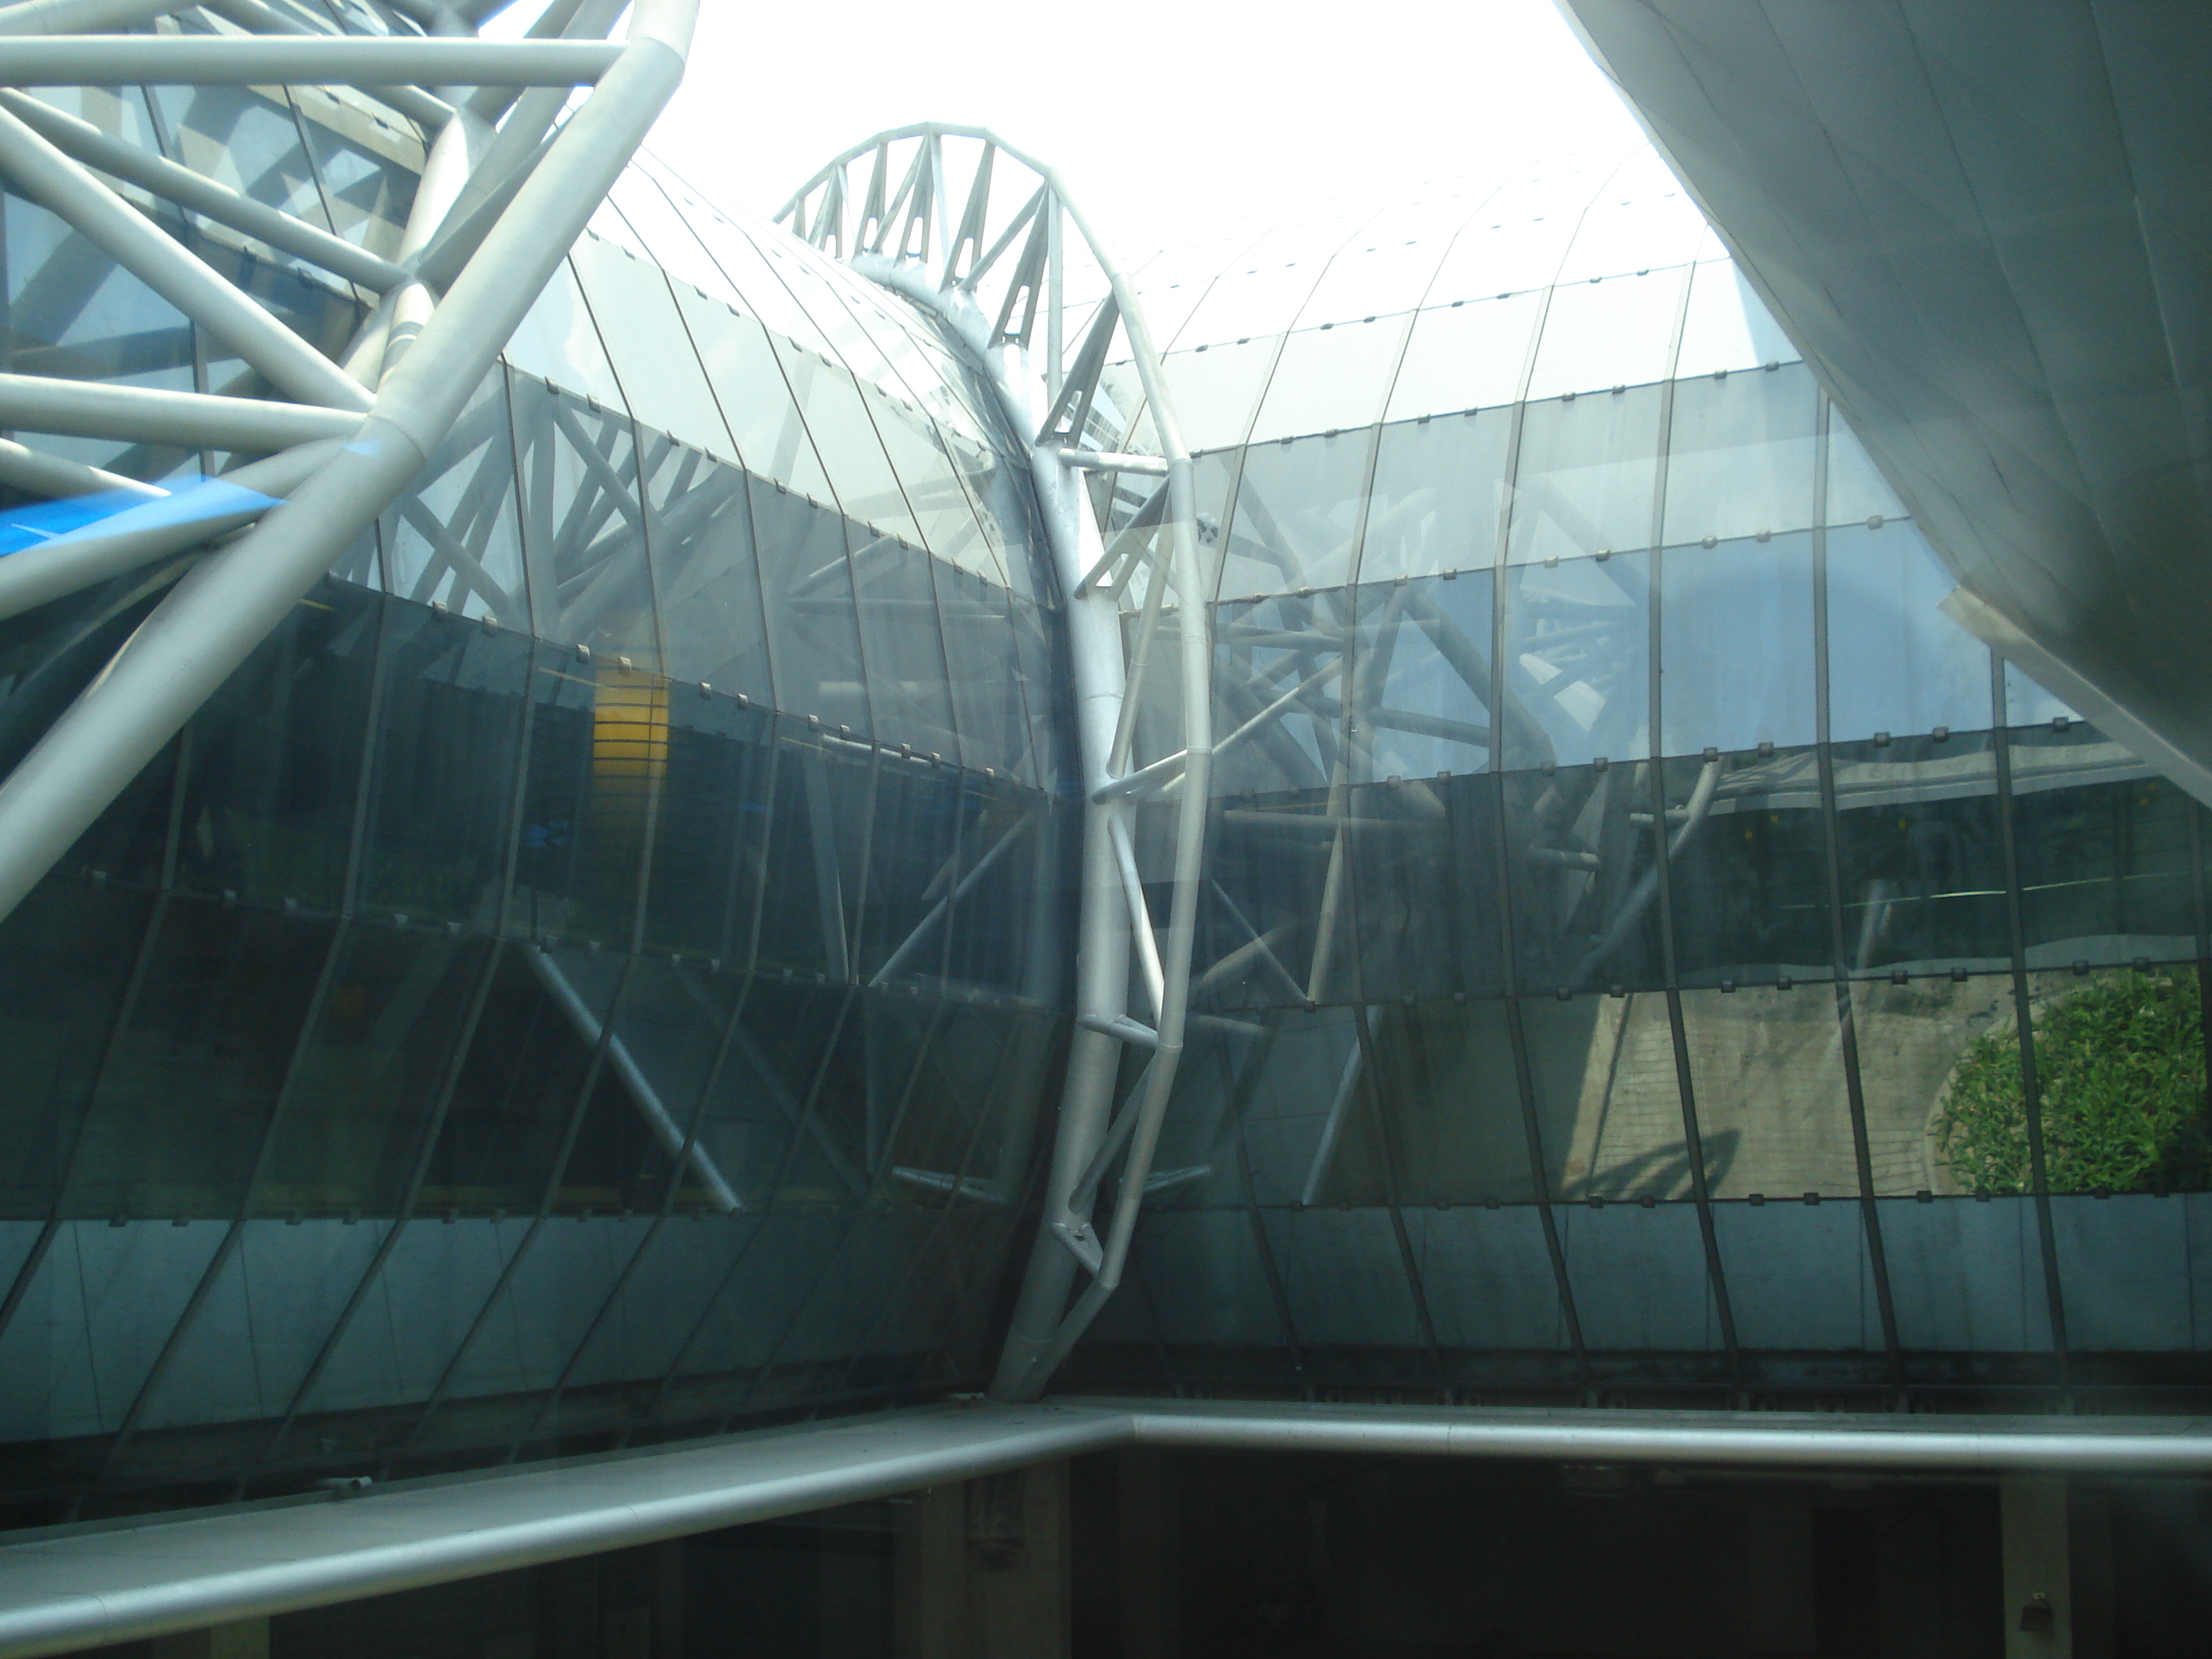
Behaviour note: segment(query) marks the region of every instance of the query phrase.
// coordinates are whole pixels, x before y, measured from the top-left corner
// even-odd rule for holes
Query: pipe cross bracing
[[[364,529],[403,492],[434,451],[680,82],[698,0],[638,0],[622,40],[529,38],[515,41],[312,36],[247,0],[216,0],[222,16],[269,33],[53,35],[46,28],[125,26],[179,8],[105,0],[44,0],[0,10],[0,88],[71,82],[380,82],[434,77],[439,93],[484,88],[459,108],[417,87],[416,99],[444,112],[389,274],[331,255],[334,276],[397,277],[353,347],[332,361],[144,216],[96,171],[111,155],[62,121],[19,116],[20,94],[0,110],[0,170],[289,393],[294,407],[11,378],[4,395],[8,419],[27,430],[86,432],[132,441],[203,420],[203,440],[279,451],[229,479],[184,489],[0,562],[0,612],[10,614],[203,544],[211,533],[253,527],[200,561],[0,786],[0,916],[9,911]],[[274,209],[244,212],[213,182],[168,163],[115,170],[134,187],[258,234]],[[328,234],[298,222],[275,243],[312,263],[328,253]],[[556,6],[571,28],[609,26],[608,6]],[[545,136],[573,84],[593,87],[550,140]],[[62,488],[71,476],[51,466],[37,475]],[[497,88],[546,88],[508,100]],[[76,487],[101,486],[86,468]]]
[[[1076,981],[1076,1014],[1043,1214],[992,1391],[1000,1400],[1033,1400],[1120,1281],[1184,1042],[1211,759],[1211,624],[1200,564],[1191,464],[1137,295],[1051,168],[980,128],[927,123],[879,133],[832,161],[793,197],[775,219],[817,248],[931,310],[969,344],[1025,436],[1065,600],[1085,799]],[[1091,471],[1165,478],[1163,498],[1143,526],[1125,529],[1108,550],[1082,479]],[[1164,627],[1175,635],[1180,689],[1161,700],[1176,733],[1140,732],[1138,714],[1156,679],[1154,646]],[[1157,455],[1128,453],[1139,410],[1115,409],[1104,373],[1118,343],[1133,365]],[[1146,880],[1137,833],[1148,800],[1167,817],[1168,867]],[[1124,1145],[1111,1219],[1102,1236],[1093,1213],[1097,1184]],[[1125,1054],[1141,1064],[1118,1114],[1114,1109]],[[1146,888],[1166,885],[1169,917],[1163,939]],[[1091,1280],[1071,1308],[1067,1300],[1079,1266]],[[1130,592],[1143,594],[1133,629],[1124,608]],[[1139,738],[1161,752],[1140,763]]]

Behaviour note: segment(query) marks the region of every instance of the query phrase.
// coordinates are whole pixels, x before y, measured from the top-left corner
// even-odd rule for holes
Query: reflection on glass
[[[1666,379],[1686,270],[1680,267],[1562,285],[1552,292],[1526,396],[1541,399],[1622,385],[1638,386]]]
[[[1960,1067],[1984,1041],[2012,1028],[2013,988],[2008,975],[1973,975],[1962,979],[1916,979],[1906,984],[1862,981],[1850,987],[1850,1004],[1875,1193],[1883,1194],[1953,1194],[1973,1190],[1963,1170],[1954,1169],[1943,1121]]]
[[[1817,760],[1812,750],[1800,750],[1766,757],[1738,751],[1711,761],[1677,760],[1666,763],[1671,898],[1677,976],[1685,986],[1753,982],[1828,975],[1835,960],[1830,927],[1826,839],[1820,809]]]
[[[1764,535],[1801,528],[1812,523],[1816,390],[1808,368],[1795,365],[1784,369],[1680,380],[1675,385],[1669,434],[1664,538],[1670,543]]]
[[[1650,546],[1662,389],[1649,387],[1530,404],[1523,415],[1508,556],[1516,563]]]
[[[1854,524],[1827,531],[1826,537],[1831,736],[1836,741],[1858,740],[1881,732],[1901,734],[1928,732],[1941,726],[1957,731],[1982,730],[1991,724],[1989,649],[1937,609],[1954,584],[1911,521],[1886,522],[1878,529]]]
[[[1859,1182],[1845,1087],[1842,1031],[1832,985],[1823,983],[1783,989],[1771,986],[1685,991],[1679,999],[1708,1179],[1714,1197],[1800,1198],[1808,1193],[1832,1198],[1856,1194]]]
[[[1813,646],[1813,571],[1809,537],[1802,532],[1766,540],[1747,540],[1717,548],[1668,547],[1662,557],[1661,610],[1661,750],[1669,754],[1808,744],[1817,737]]]
[[[1682,379],[1764,367],[1768,362],[1793,362],[1800,356],[1732,260],[1713,260],[1695,266],[1675,374]]]
[[[1371,425],[1377,420],[1406,337],[1408,318],[1401,316],[1329,323],[1289,334],[1273,370],[1249,441],[1257,445],[1279,438]]]
[[[1360,580],[1376,581],[1402,574],[1417,576],[1488,568],[1495,560],[1511,419],[1508,410],[1395,422],[1382,427],[1359,561]]]
[[[1530,346],[1543,311],[1543,293],[1533,290],[1493,299],[1470,300],[1426,309],[1417,314],[1402,362],[1391,386],[1387,416],[1392,422],[1512,404],[1522,395]]]
[[[1504,763],[1509,769],[1549,763],[1574,765],[1601,758],[1632,757],[1649,752],[1650,556],[1638,554],[1509,568],[1504,574]]]
[[[1365,482],[1374,452],[1372,429],[1254,445],[1244,452],[1234,514],[1223,542],[1218,592],[1225,597],[1339,586],[1349,579]]]
[[[1836,745],[1834,761],[1845,963],[1855,973],[1878,967],[1921,972],[1946,969],[1986,969],[2001,965],[2009,955],[2002,842],[1996,813],[1995,757],[1984,735]]]

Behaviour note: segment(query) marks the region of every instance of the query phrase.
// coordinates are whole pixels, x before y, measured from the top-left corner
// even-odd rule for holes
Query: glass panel
[[[1748,749],[1763,743],[1787,745],[1810,744],[1817,736],[1814,660],[1813,568],[1809,535],[1801,532],[1764,541],[1741,541],[1717,548],[1669,547],[1662,556],[1662,750],[1669,754]]]
[[[1753,983],[1785,975],[1803,978],[1827,975],[1835,958],[1829,923],[1825,825],[1819,815],[1817,763],[1811,751],[1796,751],[1764,759],[1737,753],[1711,763],[1678,761],[1668,765],[1668,799],[1694,802],[1703,767],[1713,766],[1717,779],[1708,810],[1690,830],[1687,815],[1668,830],[1677,975],[1682,984]]]
[[[392,605],[385,617],[380,663],[379,727],[374,739],[360,887],[363,910],[461,922],[486,933],[498,928],[514,829],[513,813],[531,647],[525,635],[462,624],[418,605]]]
[[[1274,362],[1279,342],[1278,336],[1220,345],[1202,344],[1194,350],[1172,352],[1163,358],[1162,366],[1184,444],[1191,452],[1239,445],[1244,441],[1260,392]]]
[[[983,535],[958,467],[941,441],[937,429],[919,409],[890,398],[865,384],[860,388],[927,545],[939,558],[964,568],[981,569],[1003,583],[1006,579]]]
[[[1468,1004],[1382,1008],[1375,1019],[1371,1052],[1380,1073],[1400,1204],[1409,1206],[1527,1201],[1540,1196],[1530,1170],[1528,1140],[1503,1002],[1485,1000]]]
[[[1561,1199],[1683,1198],[1692,1191],[1692,1175],[1665,1000],[1655,993],[1559,1000],[1528,999],[1520,1005],[1544,1145],[1558,1171],[1553,1190]]]
[[[694,449],[671,445],[659,447],[646,482],[647,543],[670,675],[675,680],[708,684],[721,693],[769,700],[772,688],[745,475]]]
[[[1553,568],[1532,564],[1507,569],[1504,592],[1505,765],[1510,769],[1640,756],[1649,750],[1650,556],[1640,554],[1565,562]]]
[[[774,340],[789,385],[845,513],[878,531],[915,546],[926,545],[852,378],[843,369],[786,341]]]
[[[380,520],[388,590],[419,604],[438,603],[462,615],[520,630],[527,626],[529,615],[515,498],[516,476],[511,418],[504,377],[495,374],[477,391],[414,484]]]
[[[397,258],[425,154],[420,140],[325,89],[302,87],[290,89],[335,233],[386,258]]]
[[[635,429],[624,416],[603,414],[562,392],[517,375],[511,386],[521,478],[522,540],[538,635],[544,641],[609,655],[631,655],[645,665],[657,666],[661,659],[653,619],[643,512],[638,495]]]
[[[939,563],[933,568],[938,611],[944,629],[944,654],[963,765],[972,770],[991,769],[1035,782],[1035,759],[1029,754],[1028,717],[1012,623],[1012,601],[1006,589],[973,574]]]
[[[1526,396],[1540,399],[1618,386],[1639,386],[1664,380],[1668,376],[1686,267],[1560,286],[1553,291]]]
[[[563,259],[509,339],[502,356],[514,368],[578,394],[596,407],[603,405],[619,410],[626,409],[622,388],[611,367],[593,319],[568,262]]]
[[[1258,1068],[1239,1085],[1249,1093],[1243,1120],[1254,1202],[1265,1206],[1307,1202],[1310,1189],[1316,1194],[1348,1112],[1356,1109],[1361,1055],[1348,1009],[1325,1008],[1310,1013],[1295,1009],[1274,1018],[1275,1035],[1255,1064]]]
[[[423,928],[398,930],[357,925],[344,943],[318,1017],[296,1062],[286,1106],[271,1139],[253,1206],[259,1215],[345,1217],[392,1212],[403,1200],[466,1014],[485,968],[484,943]]]
[[[1488,763],[1491,747],[1491,573],[1478,570],[1454,578],[1371,584],[1357,590],[1350,734],[1353,775],[1367,779],[1438,777],[1480,771]]]
[[[1748,1350],[1879,1352],[1884,1347],[1883,1328],[1872,1274],[1861,1209],[1856,1203],[1723,1203],[1713,1206],[1714,1227],[1739,1342]]]
[[[571,950],[548,951],[526,945],[503,949],[425,1176],[418,1206],[423,1210],[533,1213],[551,1197],[550,1184],[562,1164],[568,1125],[584,1106],[583,1091],[592,1079],[596,1032],[587,1038],[587,1026],[604,1026],[623,976],[618,957]]]
[[[1548,991],[1658,984],[1662,955],[1651,815],[1656,806],[1653,774],[1644,764],[1593,766],[1522,775],[1506,779],[1506,884],[1515,911],[1515,946],[1522,989]],[[1685,810],[1688,800],[1677,797],[1672,804]]]
[[[673,293],[748,471],[816,502],[830,502],[834,495],[772,346],[758,322],[679,285]]]
[[[1564,283],[1685,264],[1694,255],[1706,229],[1705,218],[1650,150],[1628,162],[1605,186],[1602,197],[1593,200],[1582,219],[1558,279]]]
[[[1222,604],[1215,609],[1216,705],[1222,736],[1217,744],[1221,763],[1212,775],[1216,793],[1310,790],[1327,785],[1336,764],[1340,703],[1336,694],[1346,633],[1338,613],[1346,597],[1341,592]]]
[[[1249,1357],[1237,1350],[1273,1351],[1282,1347],[1286,1337],[1254,1237],[1254,1220],[1243,1208],[1218,1210],[1164,1211],[1146,1214],[1134,1247],[1161,1340],[1172,1349],[1187,1346],[1231,1350],[1178,1360],[1194,1367],[1237,1366]]]
[[[2203,1011],[2196,969],[2179,966],[2137,971],[2034,973],[2028,975],[2045,1177],[2051,1192],[2126,1192],[2212,1187],[2212,1135],[2208,1135]],[[2028,1193],[2037,1186],[2030,1152],[2015,1004],[2007,1003],[1955,1061],[1935,1126],[1953,1182],[1976,1194]]]
[[[1680,998],[1708,1182],[1714,1197],[1796,1198],[1809,1193],[1830,1198],[1856,1196],[1859,1187],[1845,1085],[1841,1030],[1832,985],[1816,983],[1791,989],[1749,985],[1739,990],[1687,990]]]
[[[1291,1319],[1309,1363],[1326,1367],[1344,1359],[1314,1349],[1358,1347],[1410,1350],[1424,1345],[1391,1217],[1381,1210],[1290,1210],[1270,1208],[1260,1212]],[[1244,1292],[1265,1303],[1267,1281],[1260,1277]]]
[[[1656,386],[1529,404],[1524,414],[1516,476],[1508,557],[1516,563],[1650,546],[1662,392]]]
[[[1537,1209],[1526,1205],[1495,1209],[1468,1207],[1407,1211],[1405,1219],[1439,1342],[1446,1349],[1483,1349],[1487,1361],[1499,1350],[1560,1350],[1569,1346],[1554,1272]]]
[[[1871,530],[1856,524],[1826,534],[1831,737],[1839,742],[1869,737],[1880,731],[1900,734],[1930,732],[1939,726],[1960,731],[1984,729],[1991,724],[1989,649],[1936,608],[1955,584],[1936,561],[1916,526],[1905,520]]]
[[[120,1031],[88,1111],[66,1208],[77,1216],[204,1217],[235,1213],[241,1203],[332,938],[330,925],[178,897],[167,905],[126,1026]]]
[[[299,602],[192,719],[176,875],[179,885],[202,893],[240,896],[252,902],[335,913],[349,900],[349,877],[382,600],[359,587],[328,582]]]
[[[1664,1203],[1650,1208],[1626,1205],[1562,1206],[1556,1213],[1584,1343],[1590,1350],[1692,1351],[1719,1348],[1721,1332],[1709,1285],[1696,1208],[1688,1203]]]
[[[2050,1346],[2049,1308],[2041,1269],[2033,1207],[2027,1200],[1976,1201],[1947,1198],[1924,1204],[1908,1200],[1889,1200],[1878,1206],[1900,1344],[1908,1352],[2046,1352]]]
[[[1905,985],[1864,981],[1851,986],[1850,999],[1875,1190],[1885,1195],[1972,1191],[1964,1163],[1956,1164],[1942,1121],[1962,1069],[1988,1074],[1990,1083],[2005,1082],[2003,1045],[1996,1037],[2013,1030],[2014,1000],[2009,975],[1992,975],[1950,979],[1916,979]],[[2017,1046],[2009,1056],[2012,1093],[2017,1096]]]
[[[865,734],[871,729],[843,519],[780,489],[750,489],[754,531],[779,708],[795,715],[817,717],[827,728],[845,728]]]
[[[1834,763],[1845,958],[1855,972],[1881,967],[1923,972],[1954,968],[1984,970],[2003,966],[2010,953],[2002,842],[1996,815],[1995,758],[1986,737],[1930,738],[1835,746]]]
[[[528,754],[509,925],[531,936],[629,945],[636,919],[647,844],[667,769],[668,686],[659,677],[610,661],[586,665],[568,648],[539,641],[534,646]]]
[[[1437,300],[1458,300],[1544,289],[1554,281],[1580,219],[1574,207],[1558,210],[1575,189],[1554,178],[1523,178],[1497,194],[1460,230],[1440,267],[1430,293]]]
[[[2191,1305],[2191,1202],[2185,1199],[2136,1194],[2106,1198],[2057,1197],[2050,1204],[2070,1349],[2078,1352],[2177,1352],[2196,1348],[2200,1341]]]
[[[2060,696],[2045,690],[2010,661],[2002,662],[2003,682],[2004,723],[2016,726],[2039,726],[2059,720],[2075,721],[2083,717]]]
[[[1832,406],[1830,422],[1826,521],[1832,525],[1858,524],[1875,518],[1887,520],[1905,518],[1907,511],[1878,470],[1861,441]]]
[[[1812,524],[1816,391],[1808,369],[1794,366],[1775,372],[1680,380],[1674,386],[1666,493],[1665,539],[1670,543],[1762,535],[1796,529]]]
[[[2014,829],[2027,963],[2032,968],[2152,960],[2185,960],[2196,956],[2197,894],[2191,864],[2189,799],[2091,726],[2075,725],[2063,733],[2040,727],[2014,733],[2010,740]]]
[[[1390,392],[1386,417],[1392,422],[1516,403],[1522,396],[1533,339],[1544,307],[1541,291],[1433,307],[1419,313]]]
[[[930,571],[932,559],[918,548],[849,524],[854,604],[868,674],[872,729],[884,745],[902,744],[925,753],[959,754],[959,744],[954,731],[943,637]]]
[[[1224,538],[1218,591],[1224,595],[1255,594],[1339,586],[1347,580],[1372,450],[1372,432],[1363,430],[1252,447],[1245,452],[1230,532]]]
[[[301,131],[288,103],[247,88],[224,86],[155,86],[147,88],[169,139],[170,158],[249,198],[326,230],[331,228]],[[201,234],[249,248],[258,258],[304,270],[319,270],[310,263],[272,250],[227,228],[203,222]]]
[[[1511,419],[1509,412],[1498,411],[1480,417],[1469,415],[1395,422],[1382,428],[1359,566],[1361,580],[1379,580],[1401,574],[1420,575],[1487,567],[1495,561]]]
[[[644,937],[649,946],[701,955],[722,963],[743,967],[751,959],[765,875],[771,781],[773,716],[720,695],[699,696],[672,687],[668,707],[668,769],[655,823]]]
[[[616,245],[588,234],[574,245],[572,264],[636,420],[689,446],[733,462],[739,459],[661,272]]]
[[[1681,379],[1795,362],[1800,355],[1732,260],[1703,262],[1695,267],[1675,374]]]
[[[873,753],[856,743],[821,734],[785,721],[775,774],[769,874],[764,885],[761,959],[843,982],[849,975],[854,916],[861,902],[875,767]]]
[[[1408,319],[1402,316],[1328,323],[1290,334],[1273,370],[1249,442],[1260,443],[1279,438],[1370,425],[1380,417],[1384,398],[1407,337]]]

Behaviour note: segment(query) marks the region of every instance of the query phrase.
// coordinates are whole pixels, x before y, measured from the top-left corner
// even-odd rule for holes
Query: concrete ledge
[[[63,1529],[0,1547],[0,1659],[17,1659],[140,1638],[566,1559],[894,1493],[1116,1446],[1522,1458],[1553,1461],[1983,1474],[2123,1472],[2189,1475],[2212,1474],[2212,1420],[2007,1419],[1408,1407],[1066,1400],[1031,1406],[948,1405],[750,1434],[668,1449],[424,1481],[349,1498],[308,1499],[201,1516]]]

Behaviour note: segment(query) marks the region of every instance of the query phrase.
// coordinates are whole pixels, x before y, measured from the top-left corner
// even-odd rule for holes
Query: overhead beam
[[[940,1406],[769,1430],[670,1449],[492,1472],[143,1523],[100,1522],[0,1548],[0,1659],[32,1659],[567,1559],[959,1481],[1060,1458],[1123,1447],[1499,1459],[1954,1477],[2129,1473],[2201,1477],[2212,1470],[2212,1437],[2201,1421],[1435,1407],[1065,1400],[1030,1406]]]
[[[20,87],[92,84],[337,84],[368,88],[400,82],[432,86],[574,86],[596,83],[617,62],[624,48],[617,43],[568,40],[497,42],[438,38],[87,34],[0,40],[0,84]]]
[[[323,439],[348,437],[360,426],[360,415],[326,408],[125,385],[0,373],[0,428],[162,444],[185,448],[266,453]]]

